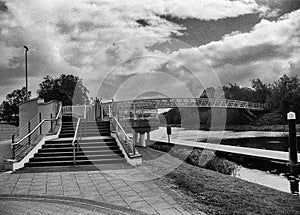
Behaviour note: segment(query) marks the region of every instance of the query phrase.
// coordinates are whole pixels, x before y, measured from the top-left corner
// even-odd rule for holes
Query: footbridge
[[[63,134],[71,135],[69,140],[65,140],[65,146],[70,148],[70,152],[63,154],[71,159],[70,163],[78,164],[77,158],[82,159],[79,148],[87,146],[89,140],[83,138],[90,138],[86,135],[92,135],[102,137],[105,132],[106,136],[112,136],[117,142],[124,155],[129,159],[133,159],[139,156],[135,145],[146,146],[145,137],[147,133],[147,139],[150,139],[150,132],[159,128],[158,109],[173,108],[214,108],[237,109],[242,109],[254,111],[262,111],[266,109],[265,104],[254,103],[243,101],[225,99],[187,98],[149,98],[147,99],[140,99],[120,101],[113,101],[103,102],[96,100],[90,104],[82,105],[62,106],[61,101],[56,101],[44,103],[38,99],[33,99],[21,105],[21,117],[23,126],[20,130],[18,137],[12,137],[12,148],[13,156],[9,163],[13,165],[12,170],[17,166],[23,166],[29,161],[33,162],[42,158],[38,157],[31,157],[37,152],[44,156],[49,154],[46,153],[50,145],[54,147],[58,144],[49,139],[54,138],[63,138]],[[76,118],[69,122],[63,122],[63,116],[71,116]],[[47,161],[53,159],[41,157]]]

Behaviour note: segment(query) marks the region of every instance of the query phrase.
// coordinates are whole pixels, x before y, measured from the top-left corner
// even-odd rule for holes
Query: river
[[[182,128],[172,128],[171,140],[180,140],[196,142],[203,141],[209,141],[210,138],[214,139],[218,139],[227,142],[233,139],[233,145],[236,145],[237,140],[242,139],[247,146],[251,145],[251,140],[266,138],[266,139],[279,138],[285,139],[288,133],[284,132],[272,132],[250,131],[243,132],[225,131],[209,131],[189,130]],[[293,193],[297,195],[299,191],[299,177],[294,180],[288,180],[286,174],[282,173],[278,174],[274,174],[268,171],[262,171],[257,169],[253,169],[247,168],[243,166],[239,166],[238,170],[235,176],[241,179],[258,184],[268,187],[276,189],[284,192]],[[158,130],[151,132],[151,139],[153,140],[168,141],[168,137],[166,133],[166,128],[161,126]],[[259,143],[254,141],[255,148]]]

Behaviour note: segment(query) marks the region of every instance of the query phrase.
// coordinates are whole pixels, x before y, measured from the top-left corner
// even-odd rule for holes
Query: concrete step
[[[32,173],[51,172],[67,172],[72,171],[70,172],[79,171],[87,171],[116,170],[121,170],[132,169],[133,167],[126,163],[116,163],[114,164],[107,164],[83,165],[77,165],[75,167],[72,163],[72,165],[58,166],[38,166],[22,168],[15,173]]]
[[[95,138],[89,137],[91,138],[85,138],[85,137],[80,141],[83,142],[109,142],[114,141],[115,143],[115,139],[113,137],[109,136],[99,136],[97,137],[93,137]],[[57,138],[57,139],[46,141],[46,143],[44,144],[51,143],[57,143],[55,142],[62,143],[71,143],[73,139],[74,138]]]
[[[84,146],[80,146],[80,150],[83,151],[94,151],[111,150],[119,150],[119,147],[117,146],[96,146],[98,147],[90,146],[92,147]],[[40,152],[54,152],[52,153],[59,152],[73,152],[73,147],[61,147],[59,148],[42,148],[37,151]]]
[[[124,158],[124,156],[122,155],[114,154],[110,153],[112,154],[96,155],[90,155],[88,156],[84,155],[80,155],[76,154],[76,160],[100,160],[115,159]],[[53,161],[73,161],[73,155],[71,156],[60,156],[42,157],[36,157],[30,158],[29,162],[36,162]]]
[[[109,136],[110,134],[110,132],[106,131],[96,131],[92,132],[86,131],[88,132],[83,132],[82,135],[83,137],[88,136]],[[60,132],[59,138],[74,137],[75,133],[70,133],[72,132],[66,133],[68,132],[62,132],[61,134]]]
[[[122,151],[120,150],[101,150],[97,151],[84,151],[74,152],[79,156],[84,155],[88,156],[93,155],[100,155],[113,154],[122,155]],[[69,151],[71,152],[54,152],[56,153],[50,152],[40,152],[34,155],[36,157],[46,157],[63,156],[73,156],[73,151]]]
[[[84,146],[95,146],[93,147],[102,146],[116,146],[116,142],[110,141],[112,142],[80,142],[79,147]],[[45,144],[41,147],[44,148],[55,148],[68,147],[72,147],[72,143],[58,143],[60,142],[53,143],[49,142]],[[77,146],[77,143],[74,145]]]
[[[77,160],[76,163],[78,165],[90,165],[107,164],[126,163],[126,160],[122,158],[117,158],[119,159],[109,159],[91,160]],[[74,162],[72,161],[41,161],[39,162],[29,162],[25,164],[25,167],[44,166],[69,166],[74,165]]]

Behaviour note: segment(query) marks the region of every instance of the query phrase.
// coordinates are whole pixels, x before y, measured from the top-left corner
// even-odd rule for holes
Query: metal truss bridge
[[[113,105],[116,108],[126,109],[127,108],[146,109],[169,108],[180,108],[189,107],[210,108],[222,108],[241,109],[245,109],[259,111],[266,109],[266,105],[259,103],[253,103],[245,101],[234,100],[224,99],[217,99],[195,98],[158,98],[156,99],[141,99],[135,100],[119,101],[113,102]],[[112,104],[112,102],[107,103],[101,103],[105,106]]]

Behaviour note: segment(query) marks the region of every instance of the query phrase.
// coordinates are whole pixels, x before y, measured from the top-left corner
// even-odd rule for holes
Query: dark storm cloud
[[[183,31],[182,30],[183,36],[179,36],[173,35],[173,38],[184,41],[192,46],[198,46],[210,43],[212,41],[216,41],[221,40],[224,35],[229,34],[236,31],[242,32],[247,32],[251,31],[254,26],[261,21],[262,18],[257,14],[248,14],[242,15],[237,17],[227,18],[216,20],[208,20],[190,19],[192,18],[186,19],[176,18],[169,16],[163,18],[167,19],[167,20],[183,26],[187,29]]]
[[[5,3],[4,1],[0,1],[0,13],[3,12],[8,12],[8,8]]]
[[[212,56],[209,57],[213,59],[213,66],[218,67],[219,67],[223,66],[227,64],[236,65],[240,65],[247,64],[253,62],[279,58],[288,58],[292,50],[288,50],[288,48],[285,48],[279,45],[269,44],[271,43],[265,43],[267,44],[254,45],[254,46],[249,44],[249,45],[238,49],[230,50],[226,51],[222,53],[217,53],[215,52],[216,55]]]

